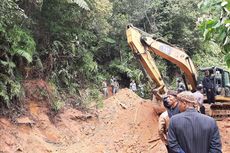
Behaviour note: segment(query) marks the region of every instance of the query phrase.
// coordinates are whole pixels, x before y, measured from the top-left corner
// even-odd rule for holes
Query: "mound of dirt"
[[[99,110],[92,110],[89,112],[80,111],[76,109],[65,107],[59,115],[52,119],[54,123],[50,121],[49,115],[49,110],[43,103],[35,101],[28,101],[28,114],[19,118],[13,123],[9,122],[6,118],[0,118],[0,152],[7,153],[15,153],[19,152],[28,153],[113,153],[117,152],[126,153],[132,153],[136,152],[147,153],[151,152],[158,153],[166,153],[165,147],[159,139],[157,130],[158,128],[158,114],[163,111],[162,106],[149,100],[144,100],[128,89],[121,89],[116,95],[104,100],[104,107]],[[222,136],[223,152],[227,152],[230,150],[229,146],[229,129],[228,120],[218,122]]]
[[[144,100],[128,89],[123,89],[114,96],[111,97],[104,101],[104,108],[98,112],[98,121],[95,127],[90,129],[88,135],[85,139],[81,140],[80,143],[76,143],[68,147],[67,152],[91,153],[94,152],[107,152],[111,153],[116,152],[153,152],[157,153],[164,152],[164,147],[159,139],[157,132],[158,122],[158,116],[155,108],[159,110],[158,106],[152,102],[148,100]],[[77,151],[75,150],[81,148],[81,149]]]

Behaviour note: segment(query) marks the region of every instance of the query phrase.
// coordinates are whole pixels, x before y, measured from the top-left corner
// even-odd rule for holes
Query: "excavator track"
[[[222,120],[222,119],[230,117],[230,103],[228,102],[229,103],[225,102],[217,102],[214,104],[204,104],[205,108],[206,114],[216,119],[217,120]]]

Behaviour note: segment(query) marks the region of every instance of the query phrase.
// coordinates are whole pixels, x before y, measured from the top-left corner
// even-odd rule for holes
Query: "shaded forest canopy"
[[[55,101],[54,109],[57,111],[67,95],[77,96],[81,97],[78,103],[82,104],[93,99],[100,101],[99,97],[101,82],[108,79],[112,76],[116,76],[120,82],[126,85],[130,79],[134,79],[139,83],[145,83],[146,92],[150,90],[152,83],[147,79],[138,62],[133,56],[126,41],[125,30],[126,25],[130,23],[143,30],[154,35],[154,37],[162,39],[183,49],[192,57],[194,62],[198,68],[204,66],[218,66],[225,67],[224,56],[228,64],[230,59],[228,54],[230,41],[229,34],[229,27],[230,22],[229,18],[230,2],[227,0],[217,0],[210,2],[206,0],[201,2],[197,0],[125,0],[33,0],[0,0],[0,7],[0,106],[7,108],[20,101],[25,97],[25,92],[23,88],[23,81],[33,79],[42,79],[49,82],[49,88],[53,89],[51,95],[41,92],[42,96],[50,96],[51,101]],[[175,80],[174,78],[168,78],[169,74],[181,73],[180,71],[172,64],[153,55],[165,80],[172,85]]]

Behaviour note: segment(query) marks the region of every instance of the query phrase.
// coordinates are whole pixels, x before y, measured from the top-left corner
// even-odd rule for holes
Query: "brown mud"
[[[128,89],[122,89],[115,95],[105,99],[103,108],[89,111],[91,112],[80,111],[66,106],[60,113],[50,120],[49,115],[49,110],[45,104],[37,101],[28,101],[28,114],[16,119],[14,123],[10,122],[7,118],[0,118],[0,153],[81,153],[161,153],[165,153],[166,151],[164,146],[160,140],[157,133],[159,112],[163,112],[163,107],[155,102],[148,100],[144,100]],[[220,129],[223,148],[223,153],[227,153],[230,152],[230,119],[225,119],[225,120],[217,122]]]

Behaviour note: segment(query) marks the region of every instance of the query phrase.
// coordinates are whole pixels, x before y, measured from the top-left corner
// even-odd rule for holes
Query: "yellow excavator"
[[[229,72],[221,68],[213,66],[214,67],[201,68],[199,71],[199,77],[197,71],[190,57],[183,51],[178,48],[160,40],[153,39],[151,35],[131,25],[128,25],[126,30],[127,40],[129,45],[132,50],[134,55],[138,59],[145,70],[150,77],[155,83],[156,85],[155,89],[157,90],[157,94],[163,95],[167,92],[167,88],[157,67],[154,60],[151,55],[150,52],[167,60],[178,66],[183,73],[184,73],[183,77],[185,84],[187,90],[194,92],[198,83],[200,83],[204,71],[209,71],[214,77],[215,94],[216,93],[215,99],[216,103],[209,105],[207,104],[205,105],[209,115],[217,119],[226,117],[230,117],[230,77]]]

